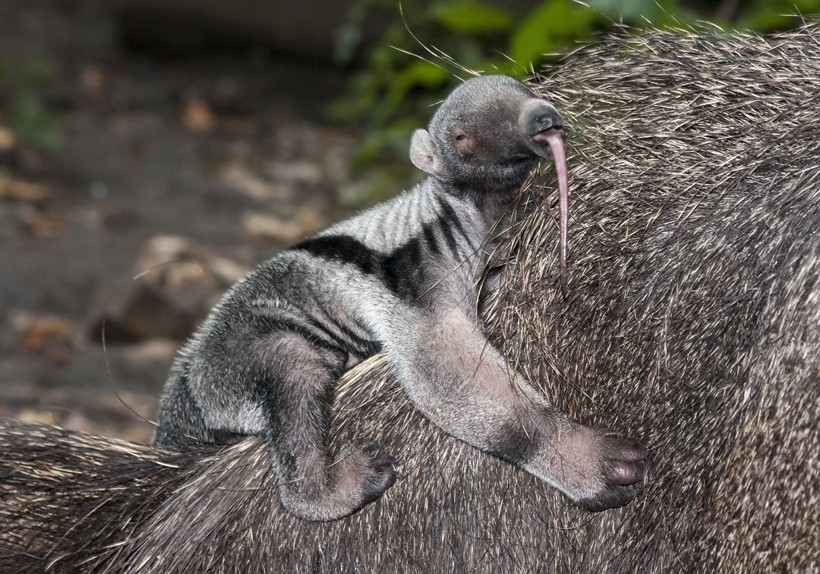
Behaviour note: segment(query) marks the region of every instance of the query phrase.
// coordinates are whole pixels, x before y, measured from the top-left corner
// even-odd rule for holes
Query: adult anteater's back
[[[820,517],[805,510],[820,503],[820,274],[820,30],[816,27],[770,39],[654,35],[625,42],[610,42],[573,60],[542,84],[575,129],[576,157],[571,162],[573,198],[571,289],[566,303],[542,284],[554,281],[554,229],[545,216],[525,222],[518,237],[523,255],[494,321],[506,335],[507,351],[518,354],[533,380],[545,381],[545,394],[572,416],[594,416],[597,411],[610,413],[593,421],[644,436],[653,455],[649,491],[637,507],[588,521],[570,535],[576,552],[559,543],[560,571],[619,572],[659,571],[732,572],[812,571],[820,568]]]
[[[378,364],[340,392],[334,438],[342,443],[358,433],[375,437],[400,460],[405,477],[381,500],[350,519],[323,524],[299,521],[281,511],[264,447],[252,440],[221,451],[164,452],[41,427],[0,426],[0,571],[41,571],[52,562],[54,572],[729,572],[810,572],[819,569],[820,492],[820,168],[820,29],[812,27],[770,39],[661,34],[614,40],[576,55],[541,87],[566,118],[575,152],[570,161],[572,203],[569,298],[564,302],[556,285],[556,232],[546,191],[537,212],[521,223],[514,239],[520,254],[488,321],[512,360],[559,406],[585,422],[627,430],[647,440],[653,457],[645,494],[628,507],[593,515],[578,510],[536,479],[447,437],[416,414],[394,385],[383,381]]]

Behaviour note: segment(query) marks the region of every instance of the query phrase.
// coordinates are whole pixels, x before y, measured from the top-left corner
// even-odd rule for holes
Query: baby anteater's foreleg
[[[588,427],[573,421],[546,401],[528,382],[510,370],[500,354],[483,336],[471,316],[455,308],[448,312],[418,316],[416,333],[407,328],[395,338],[402,341],[401,352],[391,353],[392,346],[387,347],[403,386],[417,407],[449,434],[518,465],[562,491],[582,507],[595,511],[625,505],[640,492],[646,468],[645,448],[638,442],[605,430]]]
[[[263,392],[262,403],[271,421],[268,439],[279,474],[281,502],[291,513],[309,520],[332,520],[348,515],[381,496],[396,480],[392,457],[387,454],[373,441],[358,441],[347,446],[334,458],[329,447],[329,429],[335,386],[344,369],[346,356],[337,350],[318,345],[296,333],[272,333],[260,346],[258,352],[260,363],[268,365],[270,378],[261,385]],[[273,353],[280,360],[264,361],[267,353]]]

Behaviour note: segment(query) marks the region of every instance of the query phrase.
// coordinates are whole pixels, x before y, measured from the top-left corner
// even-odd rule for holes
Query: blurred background
[[[498,0],[494,2],[461,0],[199,0],[0,0],[0,414],[141,441],[150,440],[156,401],[176,349],[226,289],[256,263],[312,231],[404,189],[417,178],[406,159],[410,131],[426,123],[433,105],[465,75],[443,57],[477,71],[525,76],[554,64],[566,53],[615,28],[710,26],[766,33],[792,28],[820,13],[820,0]]]

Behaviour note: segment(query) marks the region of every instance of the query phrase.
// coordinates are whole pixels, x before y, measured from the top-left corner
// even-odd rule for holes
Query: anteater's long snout
[[[565,151],[562,137],[563,123],[560,116],[553,106],[542,100],[531,100],[522,112],[521,123],[530,140],[527,144],[535,153],[543,157],[552,156],[558,185],[559,199],[559,229],[560,233],[559,248],[559,267],[561,288],[565,297],[567,292],[567,262],[568,226],[568,174]]]
[[[535,137],[539,133],[549,130],[556,130],[561,131],[563,128],[563,123],[557,111],[549,103],[538,100],[536,105],[535,103],[528,112],[528,128],[527,132],[531,137]]]

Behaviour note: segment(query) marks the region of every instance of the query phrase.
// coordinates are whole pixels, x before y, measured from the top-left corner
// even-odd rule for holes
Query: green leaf
[[[816,17],[820,12],[820,0],[772,0],[765,2],[758,0],[744,10],[743,15],[737,23],[739,29],[752,29],[757,31],[768,32],[787,29],[800,25],[802,20],[798,13],[810,20],[812,16]]]
[[[661,20],[661,16],[666,7],[662,5],[656,0],[588,0],[588,4],[593,8],[600,11],[609,18],[617,22],[622,22],[635,24],[639,24],[647,20],[656,24]],[[666,4],[670,4],[667,0]]]
[[[354,168],[358,169],[372,165],[380,158],[391,155],[406,158],[412,133],[419,125],[416,119],[411,117],[404,117],[369,135],[357,149],[354,155]]]
[[[54,77],[54,73],[50,64],[44,59],[37,57],[29,57],[23,63],[21,69],[23,81],[28,87],[42,86],[47,84],[52,81]]]
[[[398,109],[411,90],[418,87],[430,88],[446,84],[449,79],[449,74],[442,68],[423,60],[416,60],[400,73],[390,85],[385,99],[388,109],[393,110]]]
[[[474,2],[433,5],[432,13],[433,20],[449,31],[461,34],[476,35],[485,35],[506,32],[512,28],[514,18],[506,11],[492,5]]]
[[[36,148],[49,151],[53,151],[60,147],[62,140],[62,132],[64,125],[64,120],[60,115],[49,110],[43,102],[33,92],[21,91],[15,95],[11,105],[12,112],[10,120],[10,126],[23,141]]]
[[[585,39],[590,36],[592,24],[597,20],[597,15],[593,10],[575,3],[571,0],[555,0],[544,3],[525,18],[512,37],[510,43],[509,55],[514,61],[523,66],[539,61],[544,54],[565,50],[570,47],[574,41]]]

